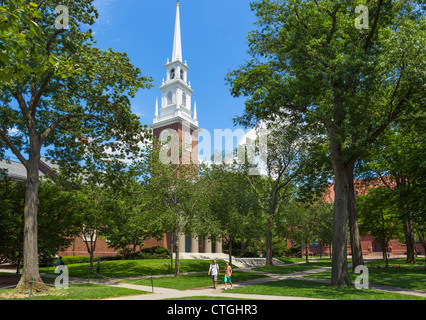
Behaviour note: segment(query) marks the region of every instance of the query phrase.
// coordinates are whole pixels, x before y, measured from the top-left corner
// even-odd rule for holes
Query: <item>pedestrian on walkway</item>
[[[232,290],[232,282],[231,278],[232,274],[232,268],[233,267],[229,266],[228,262],[226,262],[225,267],[225,275],[224,280],[225,286],[225,290],[227,290],[227,283],[230,283],[230,287]]]
[[[216,289],[217,278],[220,272],[219,271],[219,266],[216,262],[216,260],[213,260],[213,263],[211,264],[210,265],[208,273],[208,275],[211,275],[213,283],[214,289]]]
[[[59,266],[65,266],[65,262],[63,261],[61,256],[59,256],[59,259],[56,264],[55,272],[56,272],[56,268]],[[61,268],[59,270],[61,271],[58,273],[62,274],[63,272]]]

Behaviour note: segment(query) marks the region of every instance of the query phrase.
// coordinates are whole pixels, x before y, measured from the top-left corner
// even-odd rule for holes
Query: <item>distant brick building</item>
[[[365,236],[361,236],[360,240],[363,257],[375,253],[380,254],[383,252],[381,243],[375,240],[375,236],[367,235]],[[311,256],[330,255],[332,249],[331,245],[327,245],[320,242],[314,242],[309,244],[308,249],[308,255]],[[389,253],[392,257],[406,255],[407,253],[406,245],[395,238],[389,241],[388,250]],[[355,191],[357,195],[362,195],[367,193],[369,188],[372,188],[378,185],[382,184],[382,182],[373,181],[368,184],[361,180],[355,180]],[[325,198],[326,201],[330,202],[334,201],[334,182],[329,186],[329,191]],[[423,246],[419,243],[416,243],[415,248],[417,255],[423,255],[425,254]],[[351,247],[348,243],[347,250],[349,256],[351,253]],[[293,244],[288,239],[287,243],[290,248]],[[305,256],[305,247],[301,250]]]

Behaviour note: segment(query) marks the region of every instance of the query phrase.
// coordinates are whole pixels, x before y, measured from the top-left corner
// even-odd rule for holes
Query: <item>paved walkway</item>
[[[173,299],[187,297],[204,296],[217,297],[218,299],[227,297],[240,299],[263,300],[325,300],[323,299],[312,298],[269,295],[243,294],[232,293],[232,289],[225,290],[224,285],[218,285],[216,289],[211,287],[190,289],[186,290],[180,290],[154,287],[154,293],[152,293],[152,287],[120,283],[110,284],[111,286],[123,287],[150,292],[151,293],[138,296],[121,297],[117,298],[112,298],[109,300],[150,300]],[[329,268],[312,269],[312,270],[284,275],[274,274],[258,271],[254,271],[249,268],[239,268],[238,271],[261,273],[266,275],[267,277],[249,280],[233,284],[233,288],[237,288],[254,285],[291,278],[300,278],[304,275],[320,272]]]

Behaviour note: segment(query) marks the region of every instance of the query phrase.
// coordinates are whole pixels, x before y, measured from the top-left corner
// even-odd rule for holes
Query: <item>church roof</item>
[[[0,170],[4,170],[11,179],[17,181],[25,181],[27,177],[26,167],[20,162],[8,159],[0,159]],[[43,176],[47,174],[53,177],[56,176],[55,170],[58,169],[58,166],[51,162],[49,159],[42,157],[39,165],[40,175]]]

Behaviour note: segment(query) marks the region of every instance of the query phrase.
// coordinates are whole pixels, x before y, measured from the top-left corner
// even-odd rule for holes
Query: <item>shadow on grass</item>
[[[273,295],[324,299],[343,300],[426,300],[426,298],[419,297],[386,292],[377,290],[359,290],[354,287],[333,287],[327,284],[305,280],[286,279],[242,288],[233,289],[232,293],[256,294],[265,295]]]

